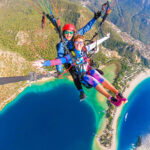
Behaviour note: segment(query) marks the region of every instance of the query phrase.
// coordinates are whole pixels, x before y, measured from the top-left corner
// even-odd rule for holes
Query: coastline
[[[26,87],[28,87],[28,84],[27,83],[25,84],[19,88],[16,92],[17,93],[15,93],[10,97],[2,102],[0,105],[0,112],[3,111],[4,107],[11,102],[22,92],[23,92]]]
[[[113,128],[112,135],[112,144],[110,148],[106,147],[105,147],[99,142],[99,138],[103,131],[105,125],[103,126],[101,131],[99,133],[95,138],[96,143],[99,145],[99,149],[102,150],[116,150],[117,148],[117,130],[118,122],[121,112],[123,108],[124,104],[121,105],[121,106],[117,108],[112,122],[112,130]],[[145,69],[145,70],[133,78],[132,79],[132,80],[128,82],[129,87],[127,87],[123,93],[124,96],[128,98],[131,93],[136,87],[139,83],[140,83],[145,79],[149,77],[150,77],[150,69]]]
[[[116,150],[117,146],[117,130],[118,120],[122,110],[123,106],[123,105],[118,108],[117,109],[113,119],[112,126],[113,129],[112,136],[113,134],[112,139],[112,146],[110,148],[106,147],[104,147],[104,146],[100,144],[99,140],[99,136],[100,136],[104,128],[105,124],[105,122],[102,128],[99,132],[98,135],[96,135],[95,139],[96,145],[99,145],[99,148],[102,150]],[[145,79],[149,77],[150,77],[150,69],[146,69],[144,70],[146,71],[142,72],[136,76],[130,81],[128,83],[130,86],[126,88],[124,93],[122,94],[127,98],[137,85]],[[50,77],[48,78],[43,78],[40,80],[31,82],[27,82],[19,89],[18,89],[16,93],[6,100],[1,104],[0,105],[0,111],[2,111],[2,110],[5,106],[16,98],[26,87],[30,86],[30,84],[34,83],[38,84],[40,83],[42,84],[48,81],[50,81],[54,80],[54,77]],[[68,76],[69,80],[71,80],[70,76],[69,78]]]
[[[5,106],[11,102],[21,93],[29,86],[31,86],[31,84],[43,84],[49,81],[52,81],[56,78],[54,77],[50,76],[52,77],[46,77],[41,79],[37,81],[27,81],[15,92],[17,93],[15,93],[10,97],[2,102],[0,105],[0,113],[2,111]],[[72,80],[71,76],[66,77],[69,79],[67,80],[73,81],[73,78]],[[54,73],[56,71],[50,71],[50,73]]]
[[[0,113],[4,108],[5,106],[11,102],[21,93],[29,86],[34,83],[38,84],[42,84],[48,81],[52,81],[54,78],[55,77],[51,77],[47,78],[43,78],[37,81],[31,81],[33,82],[28,81],[24,82],[26,83],[20,87],[16,92],[17,93],[15,93],[10,97],[2,102],[0,105]]]
[[[129,96],[131,93],[139,83],[140,83],[145,79],[149,77],[150,77],[150,69],[146,69],[144,70],[146,71],[142,72],[136,76],[128,83],[129,85],[130,86],[126,88],[123,94],[125,97],[129,97]],[[117,132],[118,120],[120,116],[122,109],[124,105],[120,106],[122,107],[117,108],[117,110],[114,117],[112,125],[113,131],[112,145],[110,149],[111,150],[116,150],[117,146]]]
[[[123,92],[124,96],[128,97],[132,91],[133,91],[135,87],[145,79],[149,77],[150,77],[150,69],[145,69],[144,72],[142,72],[136,76],[129,82],[130,86],[127,88],[126,89],[124,93]]]

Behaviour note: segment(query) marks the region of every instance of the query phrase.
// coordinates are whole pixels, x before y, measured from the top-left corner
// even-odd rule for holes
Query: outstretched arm
[[[39,60],[33,63],[33,66],[38,67],[36,68],[40,68],[46,66],[54,66],[67,63],[70,62],[68,63],[72,63],[72,60],[69,54],[61,58],[53,60],[49,60],[45,61],[43,60]]]
[[[79,30],[78,30],[76,34],[80,34],[83,35],[90,30],[91,30],[91,29],[95,23],[97,19],[101,16],[101,11],[96,12],[94,14],[94,18],[93,16],[92,20],[89,21],[84,27]]]
[[[93,43],[86,46],[87,51],[89,52],[93,50],[93,49],[97,47],[105,41],[110,38],[110,34],[109,32],[106,36],[98,40]]]
[[[91,18],[93,19],[89,21],[84,27],[79,30],[78,30],[76,34],[80,34],[83,35],[90,30],[91,30],[91,29],[95,23],[96,21],[96,19],[95,18]]]
[[[62,64],[64,64],[71,61],[71,59],[70,55],[68,55],[64,56],[64,57],[53,60],[49,60],[44,62],[43,65],[44,66],[54,66]]]

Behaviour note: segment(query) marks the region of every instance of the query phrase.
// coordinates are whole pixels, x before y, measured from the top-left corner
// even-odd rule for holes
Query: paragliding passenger
[[[74,35],[79,34],[83,35],[90,30],[91,30],[91,29],[95,23],[97,19],[101,16],[101,11],[99,11],[95,13],[93,19],[88,22],[84,27],[77,31],[76,30],[75,26],[72,24],[65,24],[63,27],[63,35],[65,42],[66,45],[69,50],[72,50],[73,48],[73,39]],[[86,96],[83,90],[81,85],[80,80],[77,73],[76,74],[76,70],[75,67],[72,67],[69,71],[73,78],[75,84],[77,88],[80,92],[80,100],[82,100],[86,98]],[[64,45],[62,41],[59,43],[58,43],[56,47],[57,47],[57,58],[61,58],[63,57],[68,53],[66,53]],[[56,68],[59,76],[59,73],[60,75],[63,69],[62,65],[57,65]],[[70,66],[70,65],[68,62],[66,65],[65,63],[65,67],[67,70]]]
[[[92,86],[99,92],[105,96],[110,102],[116,106],[119,106],[123,103],[121,102],[125,102],[128,100],[124,97],[123,97],[121,93],[98,72],[90,66],[90,63],[86,54],[90,52],[90,50],[85,50],[84,43],[84,36],[80,35],[76,35],[74,38],[74,49],[70,52],[73,54],[73,58],[68,54],[61,58],[59,58],[55,60],[49,60],[42,63],[42,66],[52,66],[62,64],[69,63],[74,66],[81,82],[85,82]],[[117,96],[115,97],[111,96],[103,87],[104,87],[115,94]],[[106,38],[105,36],[104,38]],[[102,39],[103,41],[103,38]]]

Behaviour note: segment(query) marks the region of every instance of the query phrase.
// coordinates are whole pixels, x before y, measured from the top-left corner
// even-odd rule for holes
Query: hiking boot
[[[80,93],[80,102],[86,99],[86,95],[82,90]]]
[[[122,104],[122,100],[121,99],[117,99],[113,97],[111,97],[110,102],[117,107],[121,105]]]
[[[117,93],[119,94],[116,94],[116,98],[119,100],[123,101],[125,104],[127,101],[128,100],[124,97],[123,96],[121,93]]]

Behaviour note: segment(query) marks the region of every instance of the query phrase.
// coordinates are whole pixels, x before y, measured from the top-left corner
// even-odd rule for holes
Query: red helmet
[[[72,24],[65,24],[63,27],[63,31],[67,30],[71,30],[75,32],[76,30],[74,25]]]

